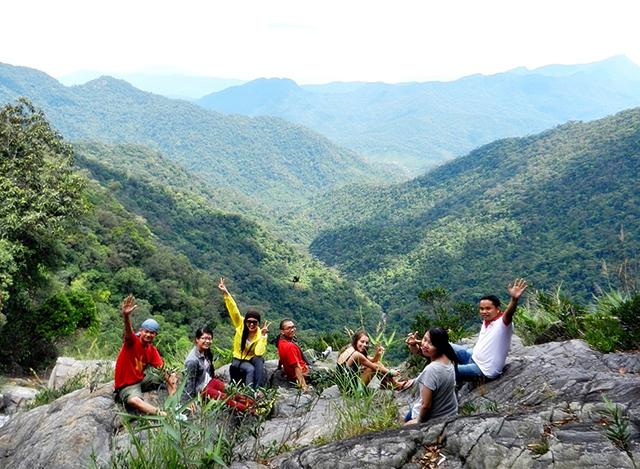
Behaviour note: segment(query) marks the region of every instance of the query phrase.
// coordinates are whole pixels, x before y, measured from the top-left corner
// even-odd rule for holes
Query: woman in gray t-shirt
[[[430,358],[430,362],[415,380],[419,383],[420,396],[412,407],[411,412],[405,419],[406,425],[424,422],[429,419],[442,416],[457,415],[458,405],[455,390],[455,376],[456,356],[449,342],[447,330],[435,327],[426,332],[421,342],[422,355]]]

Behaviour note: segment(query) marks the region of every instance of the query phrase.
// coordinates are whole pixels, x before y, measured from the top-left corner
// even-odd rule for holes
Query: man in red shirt
[[[280,322],[280,335],[277,341],[277,345],[280,362],[283,368],[285,374],[290,381],[296,381],[300,388],[307,392],[309,389],[305,378],[308,377],[309,367],[307,362],[300,348],[295,341],[296,327],[292,320],[286,319]]]
[[[129,295],[124,300],[121,306],[124,324],[124,336],[123,345],[118,356],[115,367],[115,385],[116,399],[143,413],[150,414],[161,414],[158,408],[142,400],[142,392],[158,387],[161,383],[156,378],[149,374],[145,374],[145,369],[149,366],[160,369],[163,365],[163,361],[157,349],[152,343],[159,331],[159,325],[154,319],[148,319],[143,322],[138,333],[134,333],[130,320],[131,313],[138,307],[133,296]],[[167,388],[169,395],[176,392],[177,375],[173,373],[165,376]]]

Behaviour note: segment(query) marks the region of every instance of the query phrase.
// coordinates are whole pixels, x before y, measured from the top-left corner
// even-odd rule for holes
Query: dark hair
[[[261,321],[261,316],[259,312],[255,310],[248,310],[244,317],[243,328],[241,342],[241,351],[244,352],[249,332],[247,326],[246,328],[246,323],[247,319],[256,319],[258,322],[258,328]]]
[[[453,363],[457,370],[457,357],[453,348],[449,342],[449,338],[447,330],[439,327],[431,327],[428,331],[431,344],[436,348],[437,352],[437,356],[445,355]]]
[[[289,319],[284,319],[280,322],[279,327],[280,328],[278,329],[283,330],[285,322],[294,322],[295,325],[295,322],[293,320]]]
[[[351,346],[357,351],[357,342],[364,336],[365,336],[369,337],[365,330],[361,330],[357,332],[356,332],[353,337],[351,342]],[[367,355],[365,349],[365,356]]]
[[[501,302],[499,298],[497,296],[493,295],[486,295],[482,297],[481,297],[479,301],[485,300],[489,300],[495,307],[500,308],[501,304]]]
[[[198,339],[202,337],[202,335],[207,334],[211,335],[213,338],[213,332],[211,328],[207,326],[203,326],[205,327],[198,328],[195,333],[195,338]],[[204,352],[205,357],[210,361],[210,367],[209,374],[212,378],[214,375],[214,369],[213,358],[212,353],[210,349],[206,349]]]
[[[280,322],[279,327],[280,331],[283,331],[284,325],[287,322],[294,322],[293,320],[289,319],[284,319]],[[284,340],[280,333],[273,342],[273,345],[274,343],[275,347],[278,347],[280,339]],[[279,363],[279,368],[280,366],[280,361]]]

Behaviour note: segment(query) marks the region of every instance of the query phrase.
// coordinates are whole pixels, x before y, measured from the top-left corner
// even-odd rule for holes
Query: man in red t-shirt
[[[309,367],[307,362],[304,357],[300,348],[295,342],[296,326],[292,320],[286,319],[280,322],[280,337],[278,338],[277,345],[280,362],[283,368],[285,374],[289,380],[297,382],[301,389],[308,392],[308,386],[305,379],[308,375],[309,371]]]
[[[114,386],[117,399],[129,406],[143,413],[150,414],[160,414],[159,409],[143,400],[142,395],[143,391],[156,388],[161,384],[156,378],[150,375],[145,375],[145,369],[149,366],[160,369],[163,365],[163,361],[157,349],[152,343],[159,331],[159,325],[154,319],[148,319],[143,322],[138,333],[134,333],[130,318],[131,314],[137,307],[134,296],[129,295],[124,300],[121,306],[124,324],[124,336],[123,345],[118,356],[115,367],[115,382]],[[168,393],[173,394],[176,390],[177,377],[175,373],[165,376]]]

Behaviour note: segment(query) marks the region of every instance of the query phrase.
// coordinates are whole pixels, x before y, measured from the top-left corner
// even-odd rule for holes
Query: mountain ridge
[[[340,191],[325,199],[320,198],[315,208],[315,221],[321,220],[320,233],[311,244],[310,250],[323,261],[360,280],[366,290],[378,303],[400,315],[417,306],[417,294],[421,289],[444,286],[463,298],[478,297],[519,276],[528,276],[536,287],[550,290],[561,284],[567,293],[586,300],[598,289],[616,280],[602,277],[602,262],[617,266],[626,257],[633,260],[640,247],[640,195],[635,178],[640,168],[640,107],[589,123],[572,122],[533,136],[495,141],[409,182],[380,189],[362,186],[358,192]],[[348,199],[355,210],[332,210]],[[621,245],[619,238],[622,226],[626,234],[626,246]]]
[[[380,181],[393,175],[388,171],[370,166],[354,152],[337,146],[323,136],[301,126],[270,117],[251,118],[239,116],[230,117],[203,109],[185,101],[173,100],[139,90],[122,80],[102,76],[83,85],[65,87],[46,74],[22,67],[0,65],[0,102],[9,102],[24,94],[37,106],[43,109],[54,126],[69,140],[98,141],[111,144],[126,143],[140,144],[163,152],[165,156],[217,186],[233,188],[246,196],[259,198],[264,202],[286,206],[299,199],[356,180]]]
[[[476,147],[499,138],[522,136],[538,132],[569,120],[591,120],[640,104],[640,68],[623,55],[590,64],[541,67],[533,70],[517,69],[492,75],[470,75],[454,81],[392,84],[376,83],[299,86],[298,93],[264,97],[270,92],[264,81],[252,82],[203,97],[197,102],[204,107],[226,113],[252,115],[274,115],[312,128],[341,144],[377,161],[399,164],[415,176],[425,169],[464,154]],[[250,107],[257,86],[261,86],[263,96]],[[336,86],[343,91],[336,94]]]

